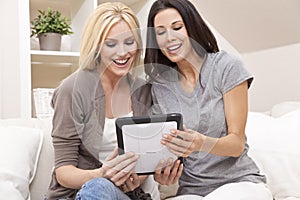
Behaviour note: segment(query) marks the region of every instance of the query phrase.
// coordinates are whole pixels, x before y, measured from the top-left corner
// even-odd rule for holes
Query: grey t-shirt
[[[164,73],[162,81],[153,83],[152,90],[152,94],[154,97],[154,104],[153,111],[155,114],[164,113],[181,112],[183,116],[183,121],[187,128],[191,129],[208,136],[218,138],[223,137],[227,135],[227,127],[225,119],[223,96],[224,94],[238,85],[247,80],[249,88],[253,78],[249,72],[244,68],[242,62],[237,58],[230,55],[224,51],[219,51],[221,52],[208,54],[202,67],[200,80],[192,93],[186,93],[181,87],[178,81],[178,72],[174,70],[169,70]],[[246,141],[245,149],[243,153],[239,158],[213,155],[202,152],[194,152],[188,157],[184,159],[184,170],[179,182],[179,188],[177,192],[178,195],[187,194],[193,194],[205,196],[222,185],[228,183],[244,181],[248,181],[257,183],[266,181],[265,176],[260,173],[258,168],[251,158],[247,154],[249,147]]]

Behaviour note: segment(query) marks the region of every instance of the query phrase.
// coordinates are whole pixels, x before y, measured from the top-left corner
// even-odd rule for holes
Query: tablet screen
[[[154,173],[158,163],[162,159],[166,161],[169,158],[177,159],[177,156],[172,153],[163,145],[160,142],[164,133],[169,133],[171,129],[179,129],[181,125],[181,115],[175,114],[169,115],[166,118],[166,115],[155,116],[155,119],[150,117],[132,117],[120,118],[116,120],[117,131],[118,145],[120,150],[119,153],[122,153],[131,151],[139,155],[139,159],[135,168],[135,172],[139,174],[149,174]]]

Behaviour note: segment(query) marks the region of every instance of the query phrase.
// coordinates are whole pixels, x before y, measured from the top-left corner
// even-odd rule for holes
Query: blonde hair
[[[137,43],[137,51],[136,56],[133,62],[133,67],[139,64],[142,52],[142,43],[139,23],[137,18],[133,11],[127,6],[122,3],[118,2],[108,2],[99,5],[89,17],[84,27],[81,39],[81,46],[79,62],[79,69],[95,69],[99,63],[100,54],[102,47],[103,43],[112,27],[113,26],[122,20],[126,22],[129,26]]]

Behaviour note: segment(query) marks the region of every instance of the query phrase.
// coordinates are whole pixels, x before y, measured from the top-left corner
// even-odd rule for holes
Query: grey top
[[[52,105],[54,109],[52,139],[55,157],[55,168],[65,165],[72,165],[82,169],[93,169],[98,168],[102,165],[99,160],[99,154],[101,147],[99,146],[100,142],[103,138],[103,132],[105,120],[105,97],[99,77],[98,70],[80,70],[67,77],[55,91],[52,100]],[[150,107],[152,103],[150,89],[150,85],[139,79],[134,79],[130,75],[126,76],[131,88],[131,96],[133,115],[146,115],[150,113]],[[74,199],[77,190],[66,188],[60,185],[57,181],[55,171],[53,171],[52,178],[47,195],[49,200],[56,199]]]
[[[202,67],[201,72],[200,85],[199,81],[192,93],[186,93],[181,87],[178,81],[178,73],[175,69],[164,72],[163,79],[159,82],[153,83],[152,90],[154,101],[153,113],[163,113],[180,112],[183,116],[183,121],[187,128],[194,130],[211,137],[218,138],[227,135],[227,127],[225,117],[223,95],[227,92],[243,82],[247,80],[249,88],[253,78],[245,68],[240,60],[223,51],[219,51],[221,52],[208,54]],[[178,195],[187,194],[194,194],[204,196],[211,192],[222,185],[228,183],[244,181],[248,181],[257,183],[266,181],[265,176],[260,173],[258,168],[251,158],[247,154],[249,147],[246,141],[244,152],[239,158],[213,155],[202,152],[194,152],[188,157],[184,159],[184,170],[179,182],[179,188],[177,192]]]

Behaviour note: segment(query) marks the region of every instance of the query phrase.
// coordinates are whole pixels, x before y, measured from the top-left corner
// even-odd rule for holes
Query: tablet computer
[[[169,114],[165,114],[148,116],[131,117],[127,117],[117,118],[115,123],[116,127],[117,140],[119,149],[119,154],[123,154],[130,151],[140,155],[137,164],[134,171],[138,174],[153,174],[160,160],[162,159],[166,161],[169,158],[173,158],[175,161],[178,157],[172,153],[163,145],[160,142],[164,133],[169,133],[171,129],[177,129],[182,130],[182,115],[179,113],[173,113]]]

